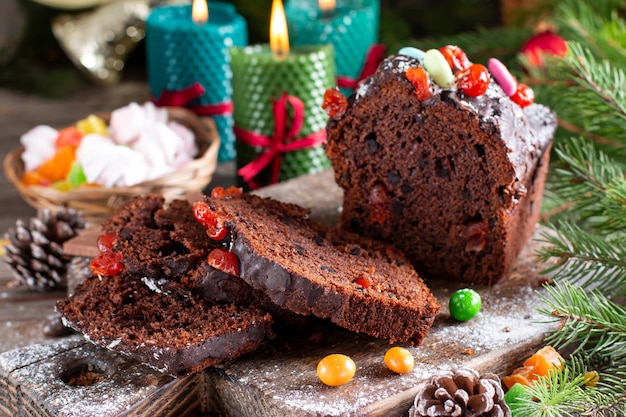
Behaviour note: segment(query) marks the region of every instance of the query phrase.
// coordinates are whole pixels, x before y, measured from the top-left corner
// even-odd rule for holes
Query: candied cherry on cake
[[[123,257],[122,253],[111,251],[101,253],[90,261],[90,269],[95,276],[107,276],[111,277],[120,273],[123,269]]]
[[[107,232],[99,235],[97,239],[97,247],[100,253],[104,253],[112,251],[113,248],[117,242],[118,238],[117,234],[113,232]]]
[[[199,223],[205,227],[208,236],[212,239],[218,241],[223,239],[228,235],[228,230],[224,224],[224,219],[217,213],[210,208],[207,203],[198,201],[193,204],[193,212],[194,216]]]
[[[214,198],[235,197],[239,197],[243,194],[243,190],[239,187],[231,186],[226,188],[219,186],[214,188],[211,192],[211,197]]]
[[[346,97],[336,88],[329,88],[324,92],[322,107],[331,118],[340,117],[344,114],[348,106],[348,102]]]
[[[515,92],[510,98],[517,104],[521,107],[526,107],[534,102],[534,92],[532,88],[525,84],[519,83]]]
[[[424,101],[432,95],[431,88],[431,82],[430,77],[424,68],[420,67],[409,67],[405,72],[405,76],[411,83],[414,87],[418,98],[420,101]]]
[[[481,96],[486,92],[490,82],[489,74],[487,68],[481,64],[473,64],[464,70],[460,71],[456,74],[456,80],[457,88],[467,95],[474,97]]]
[[[469,68],[472,64],[463,50],[459,47],[455,45],[449,45],[439,48],[439,50],[442,54],[450,66],[453,72],[455,72]]]
[[[207,263],[214,268],[234,276],[239,276],[239,260],[237,255],[225,249],[221,248],[217,248],[212,250],[207,257]]]

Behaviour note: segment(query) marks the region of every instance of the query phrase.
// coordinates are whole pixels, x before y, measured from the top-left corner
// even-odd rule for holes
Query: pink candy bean
[[[503,91],[507,96],[512,96],[516,92],[517,86],[517,82],[514,76],[510,72],[507,68],[502,62],[495,58],[490,58],[488,62],[488,68],[495,80],[499,84]]]

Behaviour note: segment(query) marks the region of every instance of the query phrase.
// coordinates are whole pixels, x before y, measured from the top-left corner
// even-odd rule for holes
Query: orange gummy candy
[[[75,151],[73,146],[61,146],[52,158],[45,162],[36,169],[36,172],[49,181],[53,182],[65,179],[70,169],[75,158]]]
[[[556,369],[557,368],[561,370],[563,358],[552,346],[546,346],[538,351],[525,361],[523,365],[532,367],[534,373],[540,376],[547,376],[550,370]]]

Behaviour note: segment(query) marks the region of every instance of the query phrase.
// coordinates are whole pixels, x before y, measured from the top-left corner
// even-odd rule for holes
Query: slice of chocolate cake
[[[271,332],[272,317],[261,308],[238,306],[234,304],[214,303],[181,289],[161,290],[146,279],[142,280],[123,275],[111,277],[95,277],[86,279],[77,286],[72,296],[58,302],[56,306],[66,325],[82,333],[96,345],[120,352],[174,376],[181,376],[199,371],[209,366],[229,360],[254,350],[264,343]]]
[[[485,70],[484,80],[490,83],[484,94],[469,96],[458,85],[460,76],[453,77],[451,86],[441,88],[435,81],[441,74],[431,77],[420,60],[399,54],[383,61],[374,75],[365,81],[348,100],[346,109],[333,110],[327,128],[327,153],[332,163],[337,183],[345,191],[340,223],[347,229],[387,241],[401,249],[423,277],[484,284],[494,284],[509,270],[532,233],[538,219],[552,138],[556,127],[556,116],[546,107],[536,104],[522,107],[511,99]]]
[[[244,281],[267,295],[278,306],[303,315],[309,314],[328,319],[342,327],[392,341],[405,342],[418,345],[429,330],[440,307],[437,301],[414,270],[401,254],[390,246],[337,228],[328,229],[310,220],[308,211],[298,206],[228,190],[194,204],[194,214],[207,228],[209,236],[219,240],[226,250],[217,250],[210,257],[215,267],[236,271]]]

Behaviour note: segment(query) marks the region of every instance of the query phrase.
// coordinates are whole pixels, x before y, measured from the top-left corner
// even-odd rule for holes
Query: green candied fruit
[[[482,301],[480,295],[474,290],[466,288],[467,289],[461,289],[457,291],[450,297],[449,306],[450,313],[453,318],[459,321],[466,321],[471,319],[477,315],[481,309]]]
[[[72,165],[70,169],[66,178],[67,182],[73,187],[78,187],[86,182],[86,177],[81,164],[75,161]]]
[[[525,417],[522,413],[521,406],[524,402],[523,399],[526,393],[527,389],[526,387],[519,383],[515,383],[507,392],[504,397],[506,404],[510,407],[512,417]]]

